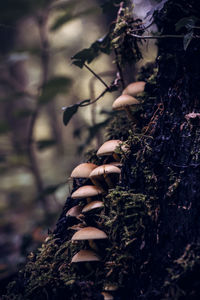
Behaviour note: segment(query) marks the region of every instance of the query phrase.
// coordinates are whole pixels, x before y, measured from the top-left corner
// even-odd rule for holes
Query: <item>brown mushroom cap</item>
[[[97,152],[97,156],[99,156],[112,155],[116,149],[121,143],[122,145],[122,141],[118,140],[111,140],[107,141],[99,148]]]
[[[79,215],[80,215],[82,209],[80,205],[77,205],[73,207],[67,211],[66,216],[70,216],[77,217]]]
[[[113,300],[114,298],[112,295],[106,292],[105,292],[100,293],[104,296],[104,300]]]
[[[118,288],[118,286],[114,284],[107,284],[104,286],[104,290],[107,291],[116,291]]]
[[[147,84],[143,81],[137,81],[139,82],[135,82],[130,84],[123,90],[122,94],[124,94],[132,96],[136,96],[141,93],[144,92],[145,84]]]
[[[117,167],[111,164],[104,164],[106,165],[102,165],[98,167],[91,172],[89,177],[91,178],[99,176],[106,174],[114,174],[112,173],[117,174],[115,173],[120,174],[121,172],[121,170]]]
[[[98,187],[93,185],[85,185],[87,186],[83,186],[79,188],[73,193],[72,192],[71,198],[73,199],[84,198],[96,196],[102,194],[102,190]]]
[[[100,259],[96,253],[90,250],[80,250],[79,252],[72,257],[72,261],[71,261],[72,263],[83,262],[100,261]]]
[[[140,103],[137,99],[129,95],[124,94],[120,96],[114,101],[114,102],[112,106],[113,110],[122,110],[126,108],[127,107],[129,107],[135,105],[139,105]]]
[[[102,239],[106,239],[108,238],[106,234],[101,230],[97,229],[99,228],[91,227],[86,227],[76,232],[72,237],[72,241],[75,240],[89,240]]]
[[[84,213],[97,208],[103,207],[104,205],[102,201],[93,201],[87,204],[87,205],[83,207],[82,212],[83,213]]]
[[[74,178],[88,178],[90,173],[92,173],[90,172],[98,166],[92,163],[83,163],[74,168],[71,174],[71,177]]]

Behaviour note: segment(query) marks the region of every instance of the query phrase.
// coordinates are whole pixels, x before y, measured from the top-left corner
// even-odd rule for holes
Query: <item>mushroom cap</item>
[[[127,107],[134,105],[139,105],[140,103],[137,99],[129,95],[124,94],[120,96],[114,101],[112,106],[113,110],[122,110],[126,108]]]
[[[79,252],[75,254],[72,258],[72,263],[82,262],[99,261],[100,261],[100,259],[96,253],[90,250],[80,250]]]
[[[118,288],[118,286],[114,284],[107,284],[104,286],[104,290],[107,291],[116,291]]]
[[[79,188],[74,192],[72,193],[71,198],[74,199],[84,198],[96,196],[102,194],[102,190],[98,187],[93,185],[86,185],[84,186],[83,186]]]
[[[110,140],[108,141],[107,141],[103,144],[102,145],[98,150],[97,152],[97,156],[99,156],[112,155],[116,149],[122,142],[123,141],[117,140]]]
[[[66,216],[71,216],[76,217],[80,214],[82,209],[80,205],[77,205],[73,207],[67,211]]]
[[[104,296],[104,300],[113,300],[114,298],[112,295],[106,292],[105,292],[100,293]]]
[[[117,167],[122,167],[122,163],[121,163],[117,161],[112,161],[114,162],[110,162],[109,164]]]
[[[93,201],[87,204],[87,205],[83,207],[82,212],[83,213],[93,210],[93,209],[103,207],[104,205],[102,201]]]
[[[109,164],[105,164],[103,165],[102,165],[93,170],[90,174],[90,178],[96,177],[106,174],[111,174],[115,173],[120,174],[121,172],[121,170],[117,167],[113,165]]]
[[[88,178],[89,176],[89,175],[93,169],[97,167],[98,166],[92,163],[83,163],[74,168],[71,174],[71,178]]]
[[[146,82],[142,81],[137,81],[139,82],[134,82],[129,84],[123,91],[122,94],[124,94],[132,96],[137,96],[138,94],[143,92],[145,87]]]
[[[72,237],[72,241],[75,240],[89,240],[102,239],[106,239],[108,238],[105,232],[102,231],[97,228],[93,227],[86,227],[76,232]]]

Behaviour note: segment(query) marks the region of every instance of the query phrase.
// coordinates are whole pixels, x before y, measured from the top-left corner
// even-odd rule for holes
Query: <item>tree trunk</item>
[[[124,117],[117,117],[117,130],[112,133],[112,138],[126,139],[129,134],[127,143],[131,150],[123,155],[122,180],[118,187],[108,192],[104,202],[105,208],[103,212],[84,216],[87,226],[99,227],[108,234],[108,240],[98,241],[97,246],[102,261],[96,263],[80,264],[71,263],[72,256],[81,249],[89,248],[87,242],[80,242],[72,243],[71,238],[74,233],[70,227],[81,222],[76,217],[65,217],[66,212],[80,201],[68,198],[54,233],[50,236],[37,256],[31,255],[30,260],[20,278],[10,286],[9,295],[17,295],[24,296],[28,299],[59,299],[65,296],[66,299],[103,299],[101,292],[109,285],[115,285],[118,289],[109,292],[116,299],[130,300],[135,299],[200,299],[200,223],[199,219],[200,211],[199,195],[200,191],[200,113],[200,89],[199,85],[200,73],[200,40],[196,35],[185,51],[183,45],[183,38],[162,38],[158,39],[159,52],[157,62],[158,72],[153,74],[146,85],[143,107],[137,114],[140,119],[139,126],[135,131],[130,133],[128,126],[129,122],[124,123]],[[191,16],[200,17],[199,4],[195,1],[188,1],[178,0],[174,3],[170,0],[155,15],[155,21],[162,35],[177,35],[175,25],[180,19]],[[83,185],[82,181],[74,182],[74,190]],[[185,34],[185,27],[180,34]],[[103,163],[99,159],[98,164]]]

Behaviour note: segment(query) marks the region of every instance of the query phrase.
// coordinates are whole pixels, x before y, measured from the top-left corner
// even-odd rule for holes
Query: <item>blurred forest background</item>
[[[103,15],[101,5],[107,3],[109,7],[109,1],[86,0],[81,2],[76,0],[9,0],[0,2],[0,150],[0,273],[1,285],[25,263],[27,254],[36,249],[41,244],[49,230],[53,230],[56,221],[72,186],[69,178],[71,170],[78,164],[86,160],[84,154],[91,149],[95,149],[105,140],[104,133],[105,124],[110,117],[111,105],[113,100],[120,92],[105,95],[97,104],[80,109],[70,122],[66,128],[63,124],[63,112],[61,108],[86,99],[93,99],[103,91],[103,85],[85,68],[81,69],[71,64],[71,57],[83,48],[87,48],[95,41],[102,38],[107,32],[110,25],[116,16],[117,6],[115,11],[106,10]],[[116,70],[112,55],[101,54],[99,58],[90,64],[91,68],[110,85],[115,76]],[[138,63],[135,69],[135,75],[141,66],[153,61],[156,56],[156,46],[151,42],[142,44],[143,60]],[[154,1],[140,0],[134,0],[134,14],[143,19],[151,7]]]

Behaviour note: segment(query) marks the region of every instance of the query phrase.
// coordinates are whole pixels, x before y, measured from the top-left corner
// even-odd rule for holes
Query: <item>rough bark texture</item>
[[[118,286],[118,290],[112,293],[115,299],[200,299],[200,204],[199,200],[200,188],[200,118],[198,114],[200,107],[200,89],[199,85],[200,75],[200,39],[193,39],[185,52],[182,38],[158,40],[159,52],[157,63],[157,68],[148,80],[144,95],[142,108],[136,114],[140,121],[137,128],[125,120],[125,116],[118,116],[112,123],[108,129],[108,137],[126,140],[131,150],[122,156],[123,165],[122,170],[122,181],[118,187],[108,191],[107,196],[103,198],[105,207],[103,211],[84,216],[88,226],[99,227],[107,233],[109,240],[97,242],[98,251],[102,258],[101,262],[90,264],[70,264],[71,258],[77,251],[88,247],[87,242],[78,242],[73,244],[70,240],[73,233],[70,227],[80,222],[75,218],[65,216],[67,210],[78,202],[68,198],[54,233],[49,238],[37,255],[31,255],[29,263],[16,281],[10,284],[8,295],[2,299],[10,299],[10,294],[15,299],[103,299],[101,293],[106,284],[112,283]],[[200,18],[200,9],[197,1],[190,1],[176,0],[167,2],[162,10],[156,14],[155,19],[159,29],[164,34],[176,34],[175,25],[181,18],[193,15]],[[86,182],[79,181],[74,183],[74,190]],[[101,164],[101,160],[95,160],[95,155],[91,161]]]

